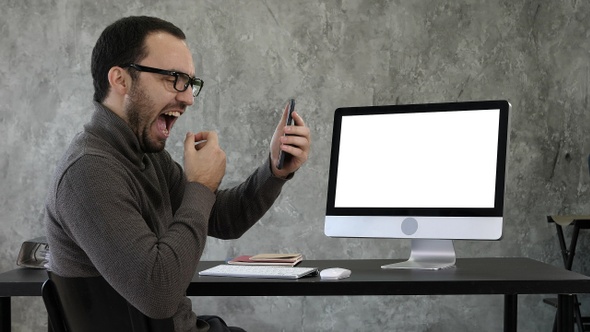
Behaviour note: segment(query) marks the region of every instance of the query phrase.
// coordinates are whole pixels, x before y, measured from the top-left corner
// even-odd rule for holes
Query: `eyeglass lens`
[[[185,74],[177,74],[177,78],[175,84],[175,89],[182,92],[186,90],[189,84],[189,80],[190,80],[189,76]]]
[[[178,73],[177,76],[175,83],[175,89],[178,91],[182,92],[186,90],[191,83],[191,78],[186,74]],[[195,97],[199,94],[202,87],[202,85],[200,84],[192,84],[192,89],[193,97]]]

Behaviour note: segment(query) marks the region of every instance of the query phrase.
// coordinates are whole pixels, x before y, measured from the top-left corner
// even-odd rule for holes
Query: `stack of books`
[[[302,254],[296,253],[294,254],[268,254],[246,255],[239,256],[228,261],[227,264],[238,265],[261,265],[284,266],[294,266],[301,262],[303,258]]]

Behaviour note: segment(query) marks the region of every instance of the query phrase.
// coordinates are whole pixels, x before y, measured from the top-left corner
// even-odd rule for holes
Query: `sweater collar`
[[[141,148],[137,137],[126,122],[105,106],[98,102],[94,101],[95,110],[89,123],[85,125],[85,130],[90,133],[95,135],[106,141],[109,145],[122,154],[134,164],[143,168],[143,162],[146,154]]]

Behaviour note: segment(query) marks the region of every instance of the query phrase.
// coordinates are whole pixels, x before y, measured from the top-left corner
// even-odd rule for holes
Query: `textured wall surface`
[[[3,0],[0,15],[0,149],[0,271],[13,269],[22,240],[43,235],[44,199],[54,166],[71,139],[89,118],[93,90],[89,71],[91,50],[102,28],[122,16],[143,14],[165,17],[186,31],[198,74],[207,82],[190,113],[175,128],[167,147],[177,162],[182,160],[182,141],[185,131],[216,129],[229,160],[223,187],[237,184],[263,161],[282,106],[290,96],[297,97],[298,109],[312,130],[313,148],[309,162],[286,187],[271,211],[241,239],[233,241],[210,240],[203,258],[219,260],[241,253],[276,251],[299,251],[309,259],[407,257],[409,244],[406,240],[332,239],[322,235],[333,112],[336,107],[347,106],[507,98],[512,104],[504,238],[497,242],[456,241],[458,257],[499,256],[524,256],[561,266],[554,229],[544,221],[547,213],[590,213],[590,194],[587,158],[589,153],[590,27],[590,3],[585,0],[441,0],[437,1],[333,0],[277,0],[241,1],[211,0],[135,1],[53,0],[49,1]],[[499,296],[432,296],[428,297],[297,297],[192,298],[197,313],[215,313],[251,331],[501,331],[503,297]],[[519,301],[519,331],[549,330],[555,310],[541,303],[543,296],[520,296]],[[45,331],[46,319],[41,299],[13,298],[13,331]],[[582,237],[575,270],[590,274],[590,255],[586,255],[589,241]]]

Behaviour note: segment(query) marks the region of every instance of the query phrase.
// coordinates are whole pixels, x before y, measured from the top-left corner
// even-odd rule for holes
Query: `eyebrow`
[[[192,78],[196,77],[195,74],[192,74],[192,75],[189,73],[185,72],[181,70],[173,69],[169,69],[167,70],[179,73],[186,74],[190,77]]]

